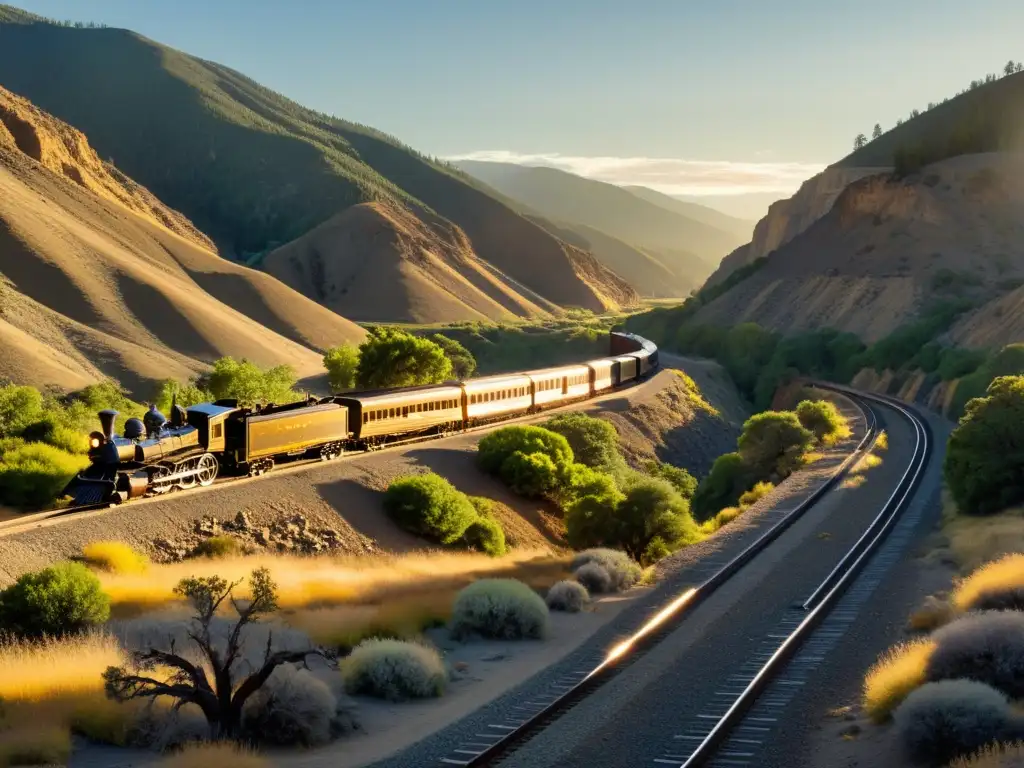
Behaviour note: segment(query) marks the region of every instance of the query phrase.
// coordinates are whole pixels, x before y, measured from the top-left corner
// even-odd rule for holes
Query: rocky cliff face
[[[795,238],[828,213],[843,190],[853,182],[870,175],[887,172],[889,168],[829,168],[805,182],[792,197],[772,203],[768,212],[756,225],[751,242],[737,249],[725,257],[716,271],[708,280],[706,285],[712,285],[720,281],[733,271],[769,254]]]

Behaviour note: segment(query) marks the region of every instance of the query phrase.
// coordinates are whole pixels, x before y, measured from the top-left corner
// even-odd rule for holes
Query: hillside
[[[319,350],[344,341],[358,341],[366,334],[357,326],[300,295],[268,275],[222,260],[213,252],[211,243],[183,216],[115,168],[102,162],[81,132],[43,112],[24,99],[0,87],[0,336],[5,350],[0,359],[0,379],[71,389],[110,375],[141,396],[150,392],[153,382],[170,377],[185,379],[222,355],[244,356],[262,365],[290,363],[301,377],[323,373]]]
[[[851,183],[837,197],[831,209],[800,234],[777,248],[756,272],[698,311],[694,321],[725,325],[751,321],[779,330],[796,331],[827,327],[854,332],[867,342],[879,339],[938,302],[969,300],[982,308],[962,318],[952,333],[963,345],[996,345],[1019,339],[1019,324],[1006,315],[1015,299],[1006,295],[1024,282],[1024,222],[1019,215],[1024,203],[1024,154],[994,153],[956,157],[928,167],[924,174],[898,179],[889,174],[872,174]],[[990,322],[1001,315],[1004,319],[996,326]]]
[[[125,30],[64,27],[46,23],[6,6],[0,14],[0,82],[84,132],[100,154],[190,219],[215,242],[223,255],[258,264],[263,255],[300,237],[351,206],[374,202],[416,213],[427,211],[461,229],[476,257],[508,280],[533,292],[551,305],[578,306],[598,311],[617,308],[613,295],[629,303],[637,298],[620,278],[593,268],[589,258],[521,216],[455,171],[432,161],[378,131],[306,109],[223,66],[186,55]],[[460,259],[443,235],[430,238],[429,248],[442,263]],[[367,258],[367,252],[344,255],[346,261]],[[307,295],[330,291],[322,286]]]
[[[705,205],[680,199],[647,187],[630,185],[623,188],[642,199],[685,217],[734,235],[742,240],[749,240],[756,222],[732,216]]]
[[[744,242],[745,234],[721,229],[653,202],[617,186],[588,179],[555,169],[482,161],[458,161],[458,166],[488,185],[559,226],[570,228],[584,227],[595,230],[645,252],[678,277],[671,287],[676,296],[685,295],[705,278],[723,256]],[[621,274],[636,285],[636,277],[626,272]],[[594,254],[603,259],[608,255],[598,247]],[[617,269],[608,259],[608,266]]]
[[[897,166],[897,170],[914,171],[929,163],[963,154],[1024,149],[1024,71],[1000,77],[992,75],[990,81],[975,80],[969,89],[952,98],[935,105],[892,128],[835,164],[839,167]]]

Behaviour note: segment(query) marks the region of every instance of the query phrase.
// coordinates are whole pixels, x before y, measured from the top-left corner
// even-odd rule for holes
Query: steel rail
[[[931,437],[926,424],[912,409],[889,397],[860,393],[833,385],[815,382],[816,386],[875,401],[895,410],[910,421],[915,431],[915,444],[913,456],[896,489],[883,506],[882,512],[872,522],[865,534],[853,545],[839,563],[846,566],[839,576],[835,568],[802,606],[808,613],[805,619],[788,635],[686,760],[680,762],[680,768],[698,768],[711,760],[732,729],[738,725],[761,693],[854,581],[863,567],[882,544],[919,484],[931,451]]]
[[[677,627],[691,612],[776,539],[841,480],[855,463],[872,447],[877,436],[877,421],[873,410],[861,407],[854,396],[854,403],[861,412],[867,427],[863,438],[832,475],[795,508],[697,587],[686,590],[670,600],[631,636],[614,647],[600,664],[588,670],[579,670],[578,682],[562,691],[541,706],[515,726],[491,726],[498,729],[498,734],[478,735],[473,747],[457,749],[441,759],[441,765],[477,768],[494,764],[510,755],[521,743],[540,731],[602,685],[624,666],[655,645]],[[481,736],[488,738],[489,744],[480,741]]]

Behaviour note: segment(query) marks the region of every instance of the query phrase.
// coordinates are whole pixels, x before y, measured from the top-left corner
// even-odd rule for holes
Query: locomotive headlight
[[[101,442],[99,438],[93,437],[90,441],[90,448],[94,449],[99,447]]]
[[[101,432],[95,431],[89,435],[89,442],[90,450],[95,450],[101,447],[106,441],[105,437]]]

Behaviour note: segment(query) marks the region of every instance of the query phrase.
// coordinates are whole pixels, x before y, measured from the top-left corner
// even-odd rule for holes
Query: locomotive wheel
[[[219,468],[218,462],[214,456],[210,454],[204,454],[199,460],[197,467],[197,473],[196,477],[200,486],[205,487],[210,486],[214,481],[217,476]]]

